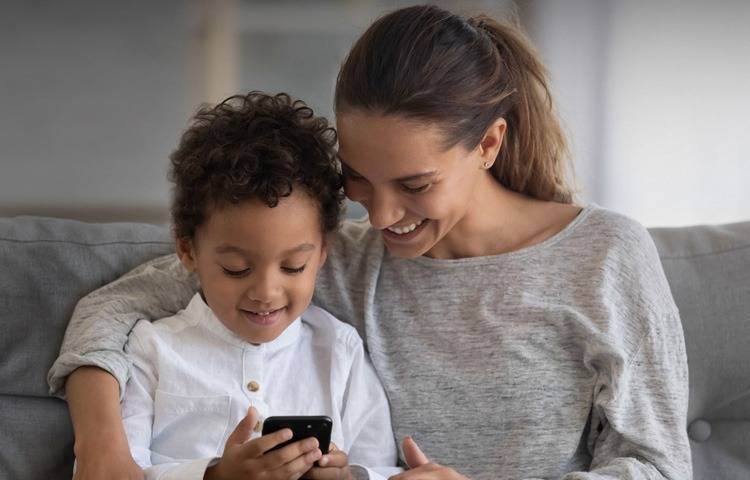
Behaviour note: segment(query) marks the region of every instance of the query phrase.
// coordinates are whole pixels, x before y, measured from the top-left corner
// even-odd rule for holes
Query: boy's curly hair
[[[289,196],[294,188],[302,187],[320,206],[324,234],[336,232],[340,224],[344,198],[341,176],[335,153],[336,134],[325,118],[315,116],[312,110],[301,100],[293,101],[288,94],[282,93],[272,96],[256,90],[246,95],[235,95],[214,106],[200,109],[183,135],[176,150],[170,155],[171,165],[169,176],[174,185],[172,211],[173,228],[176,238],[191,240],[200,226],[205,222],[209,207],[223,201],[237,203],[246,199],[257,198],[274,208],[282,198]]]

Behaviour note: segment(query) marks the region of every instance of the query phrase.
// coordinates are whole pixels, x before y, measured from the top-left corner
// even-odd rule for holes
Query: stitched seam
[[[29,240],[22,240],[6,238],[0,238],[0,241],[4,241],[12,243],[24,244],[43,243],[51,243],[72,245],[93,247],[117,245],[167,245],[171,243],[167,241],[125,241],[119,240],[110,242],[98,243],[89,243],[65,240],[56,240],[52,239],[48,240],[41,239]]]
[[[664,260],[677,260],[695,258],[707,257],[721,254],[734,252],[750,248],[750,245],[742,245],[744,246],[739,246],[716,251],[701,253],[690,254],[682,255],[678,255],[662,256],[661,259]]]

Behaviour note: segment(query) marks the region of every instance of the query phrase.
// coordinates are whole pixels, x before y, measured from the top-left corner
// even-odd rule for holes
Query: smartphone
[[[327,416],[270,416],[263,423],[262,436],[279,430],[285,428],[291,429],[293,433],[293,438],[268,450],[269,452],[283,447],[291,443],[307,438],[316,437],[319,443],[319,448],[324,455],[328,453],[331,435],[332,425],[332,420]]]

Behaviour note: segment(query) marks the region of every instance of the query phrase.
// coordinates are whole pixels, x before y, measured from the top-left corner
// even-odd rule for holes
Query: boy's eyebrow
[[[227,244],[223,244],[215,247],[214,251],[221,254],[226,253],[236,253],[244,255],[248,255],[250,251],[239,247]],[[300,252],[305,252],[314,250],[316,248],[314,244],[309,242],[305,242],[284,252],[285,255],[288,255]]]

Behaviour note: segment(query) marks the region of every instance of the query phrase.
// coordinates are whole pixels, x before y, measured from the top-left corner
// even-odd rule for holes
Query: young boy
[[[392,432],[387,398],[355,330],[311,304],[317,270],[326,259],[326,243],[339,227],[343,198],[334,150],[335,132],[300,101],[292,102],[286,94],[270,96],[254,91],[246,96],[233,96],[217,106],[199,111],[171,158],[171,178],[175,183],[172,211],[177,253],[186,269],[196,273],[202,289],[182,312],[152,323],[140,320],[133,329],[126,348],[135,366],[122,400],[123,420],[134,458],[148,478],[299,478],[311,469],[341,469],[363,479],[396,472],[397,452]],[[273,415],[328,415],[333,421],[331,452],[323,457],[314,437],[263,454],[292,436],[288,429],[259,437],[261,421]]]

